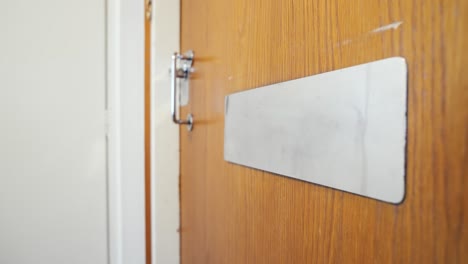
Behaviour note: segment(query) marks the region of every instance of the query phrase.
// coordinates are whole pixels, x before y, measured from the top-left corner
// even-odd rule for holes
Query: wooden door
[[[144,76],[145,82],[144,87],[145,107],[144,105],[145,119],[145,127],[144,131],[145,143],[145,248],[146,264],[152,263],[152,243],[151,236],[152,232],[151,219],[151,160],[151,106],[151,30],[152,0],[145,0],[144,4],[145,12],[144,31],[145,29],[144,52],[145,59],[144,72]]]
[[[297,0],[182,0],[181,5],[181,51],[193,49],[196,55],[195,65],[196,71],[191,80],[190,104],[182,109],[182,117],[190,111],[196,120],[192,133],[181,127],[181,255],[183,263],[460,263],[468,263],[468,192],[466,184],[468,169],[468,52],[468,0],[422,1],[359,0],[355,1]],[[224,98],[227,94],[368,62],[394,56],[407,58],[409,77],[408,86],[408,115],[406,197],[402,204],[393,205],[320,186],[228,163],[223,158]]]

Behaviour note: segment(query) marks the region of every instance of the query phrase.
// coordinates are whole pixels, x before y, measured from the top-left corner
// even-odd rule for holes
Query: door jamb
[[[145,242],[144,157],[144,48],[144,11],[141,2],[132,0],[105,0],[106,12],[106,106],[107,116],[106,120],[107,152],[107,196],[108,264],[145,263]]]
[[[179,182],[179,126],[172,122],[170,110],[170,76],[169,71],[172,53],[179,51],[180,27],[180,1],[166,0],[152,0],[151,40],[151,152],[151,230],[152,264],[161,263],[180,263],[180,236],[179,229],[180,225]]]

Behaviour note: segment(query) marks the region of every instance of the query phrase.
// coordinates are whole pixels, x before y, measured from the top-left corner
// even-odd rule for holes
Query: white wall
[[[79,1],[26,0],[22,1],[0,1],[0,264],[111,263],[145,263],[144,184],[143,94],[143,6],[140,1],[126,0],[85,0]],[[106,131],[108,145],[106,149]]]
[[[152,41],[152,144],[152,218],[153,264],[165,264],[180,263],[179,251],[180,245],[179,222],[179,127],[172,122],[170,108],[170,82],[169,69],[173,52],[179,50],[179,23],[180,19],[179,6],[179,1],[167,0],[153,0]]]
[[[107,263],[107,240],[105,108],[106,90],[106,67],[105,0],[92,0],[72,1],[40,0],[6,1],[0,2],[0,181],[0,264],[42,263],[46,264],[63,263]]]

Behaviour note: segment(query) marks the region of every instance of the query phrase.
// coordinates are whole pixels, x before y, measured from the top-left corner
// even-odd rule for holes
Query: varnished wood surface
[[[145,244],[146,264],[151,264],[152,259],[151,230],[151,157],[151,21],[146,12],[151,12],[150,0],[143,0],[146,17],[142,18],[145,19],[144,25],[145,29],[145,38],[144,42],[145,48],[145,60],[144,73],[145,85],[144,89],[145,103],[144,109],[145,115],[145,130],[144,128],[145,138],[145,196]]]
[[[181,263],[468,263],[468,193],[466,181],[468,174],[468,52],[468,1],[460,0],[433,1],[311,0],[182,0],[181,50],[194,49],[196,73],[191,80],[190,104],[182,109],[182,116],[192,111],[196,124],[191,134],[181,127]],[[394,56],[401,56],[407,59],[409,75],[408,88],[408,128],[406,198],[401,205],[392,205],[319,186],[227,163],[223,159],[224,96],[234,92],[368,62]],[[395,22],[402,22],[397,28],[377,29]]]

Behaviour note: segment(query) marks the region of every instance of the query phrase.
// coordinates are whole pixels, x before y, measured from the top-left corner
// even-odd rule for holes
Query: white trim
[[[121,148],[120,142],[121,138],[120,131],[120,80],[119,76],[120,68],[120,0],[107,0],[107,70],[107,121],[106,119],[108,150],[108,178],[107,182],[108,206],[108,262],[111,264],[122,264],[122,231],[121,200],[121,154],[120,156]]]
[[[153,4],[151,44],[151,106],[152,119],[151,124],[151,175],[152,233],[152,264],[173,264],[180,263],[180,235],[178,231],[180,223],[179,214],[179,127],[172,123],[170,111],[170,87],[169,68],[173,52],[179,50],[179,40],[180,6],[179,1],[167,0],[153,0]]]
[[[145,252],[145,231],[144,168],[144,11],[142,7],[143,3],[139,1],[129,0],[106,0],[107,10],[107,105],[108,173],[108,256],[110,264],[124,264],[129,263],[144,264],[146,259]]]

